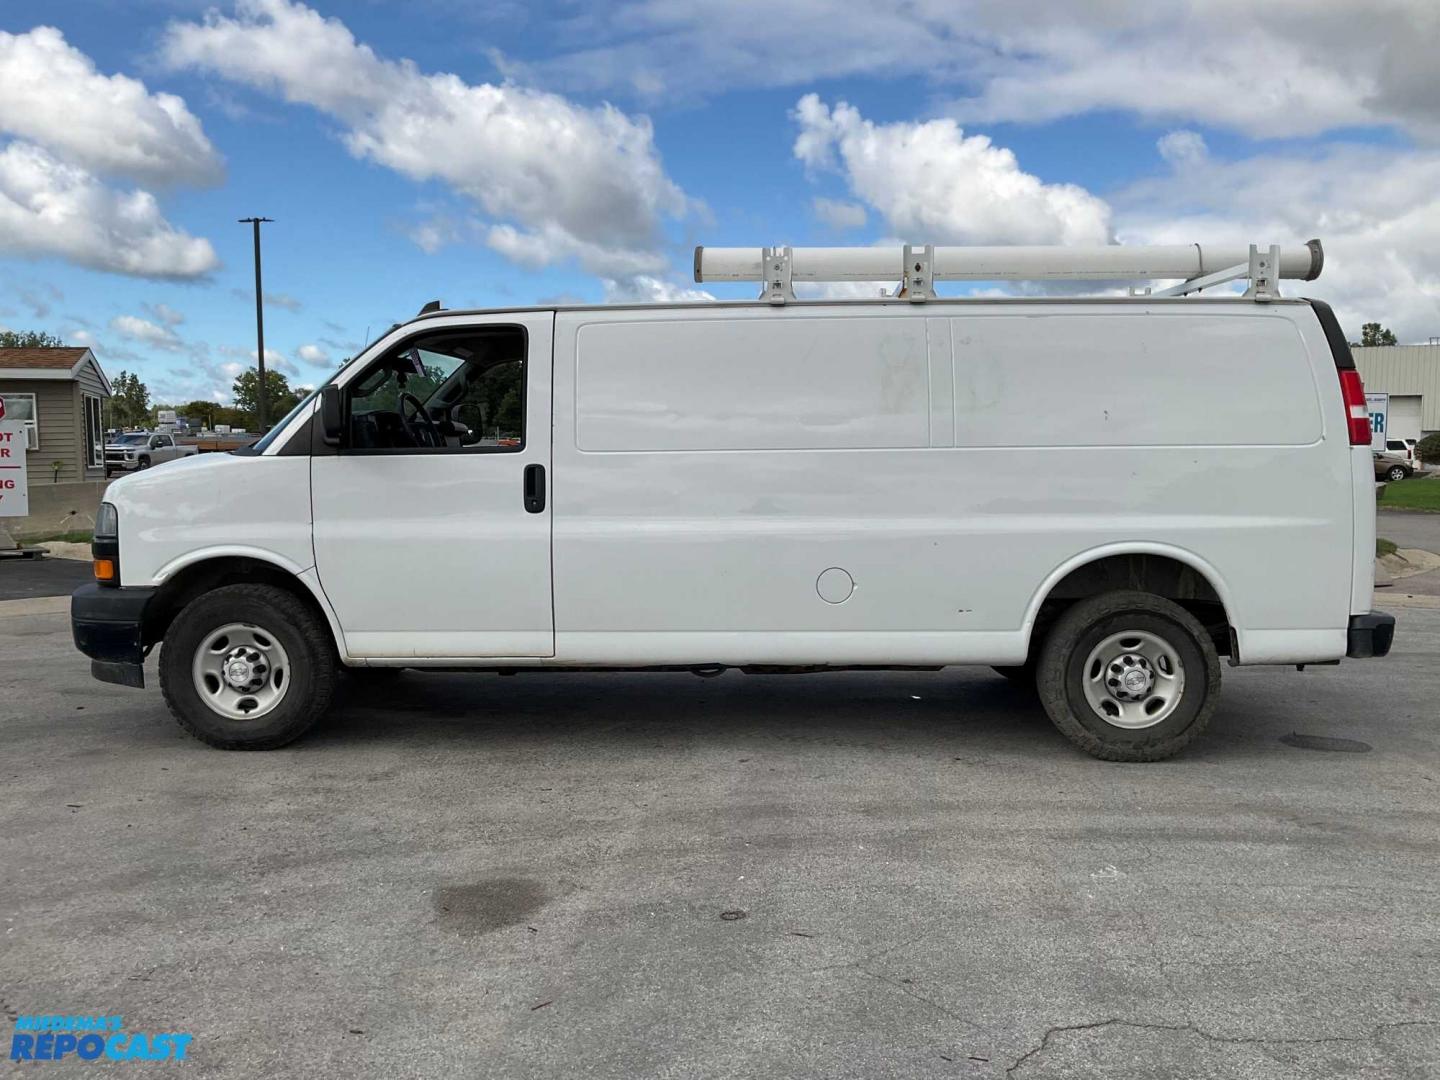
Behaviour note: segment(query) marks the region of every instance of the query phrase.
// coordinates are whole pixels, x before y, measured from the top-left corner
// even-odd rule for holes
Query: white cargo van
[[[337,678],[415,669],[739,669],[750,672],[989,665],[1034,684],[1055,725],[1085,751],[1110,760],[1155,760],[1172,754],[1201,732],[1216,707],[1222,664],[1320,664],[1387,653],[1394,619],[1373,610],[1374,488],[1366,397],[1339,325],[1324,303],[1277,298],[1273,276],[1313,277],[1321,258],[1315,244],[1299,266],[1192,249],[1114,249],[1119,252],[1190,251],[1191,262],[1114,266],[1114,254],[1049,253],[1066,277],[1191,277],[1191,294],[1235,258],[1252,287],[1247,297],[1148,296],[1124,299],[935,299],[928,278],[1005,276],[1005,251],[966,261],[966,249],[905,249],[902,296],[871,301],[796,302],[791,280],[902,273],[836,254],[806,263],[803,250],[697,255],[697,277],[757,277],[767,282],[761,302],[431,312],[390,330],[248,450],[189,459],[112,484],[96,525],[96,582],[73,596],[73,634],[101,680],[141,687],[144,655],[161,642],[160,686],[179,723],[206,743],[235,750],[277,747],[303,734],[328,707]],[[1017,250],[1014,276],[1045,276]]]

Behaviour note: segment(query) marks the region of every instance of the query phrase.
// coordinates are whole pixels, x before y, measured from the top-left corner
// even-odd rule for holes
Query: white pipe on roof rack
[[[933,280],[1186,280],[1249,263],[1248,246],[1187,244],[1154,246],[1111,245],[1092,247],[1040,246],[934,247]],[[905,277],[903,246],[881,247],[790,248],[793,281],[833,282],[850,281],[896,281]],[[764,280],[762,247],[695,247],[695,282]],[[1323,267],[1323,253],[1319,240],[1310,240],[1303,248],[1280,251],[1279,278],[1314,280]]]

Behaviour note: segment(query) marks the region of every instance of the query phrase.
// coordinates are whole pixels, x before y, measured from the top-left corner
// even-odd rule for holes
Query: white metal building
[[[1368,394],[1389,394],[1387,435],[1392,438],[1419,438],[1423,435],[1440,430],[1440,344],[1403,346],[1359,347],[1351,349],[1357,366]]]

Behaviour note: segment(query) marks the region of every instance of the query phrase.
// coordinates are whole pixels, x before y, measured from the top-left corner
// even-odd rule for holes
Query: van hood
[[[140,496],[148,500],[164,497],[166,488],[181,486],[191,482],[199,471],[214,472],[239,465],[243,468],[247,458],[235,457],[228,453],[206,453],[177,458],[143,471],[129,473],[111,482],[104,495],[104,500],[119,505],[118,500]]]

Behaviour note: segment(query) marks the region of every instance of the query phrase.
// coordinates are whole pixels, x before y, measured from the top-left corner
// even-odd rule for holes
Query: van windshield
[[[299,401],[285,416],[275,423],[263,437],[249,447],[243,448],[244,452],[241,456],[248,456],[261,453],[273,443],[279,432],[283,430],[290,421],[309,405],[320,391],[318,386]]]

